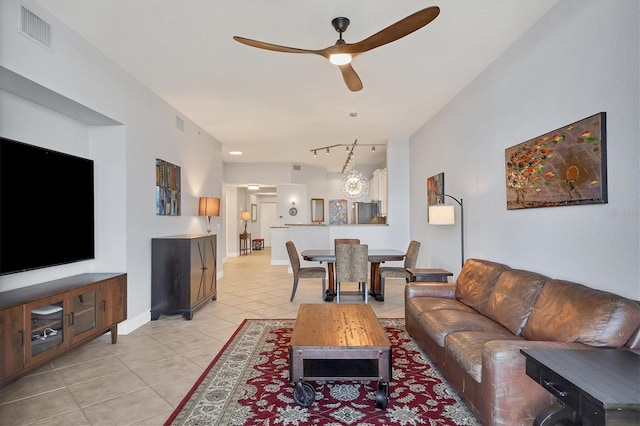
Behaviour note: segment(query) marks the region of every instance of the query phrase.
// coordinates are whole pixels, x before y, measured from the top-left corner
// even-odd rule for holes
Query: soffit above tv
[[[121,125],[123,124],[90,108],[72,100],[37,83],[0,66],[0,89],[19,97],[70,117],[88,125]]]

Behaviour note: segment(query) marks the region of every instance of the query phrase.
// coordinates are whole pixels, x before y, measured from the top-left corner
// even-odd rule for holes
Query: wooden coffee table
[[[300,306],[289,347],[290,379],[295,385],[293,396],[297,404],[306,407],[315,401],[315,389],[304,381],[331,380],[349,381],[356,380],[377,380],[376,407],[385,409],[387,405],[392,366],[391,361],[391,343],[370,305],[366,304],[304,304]]]

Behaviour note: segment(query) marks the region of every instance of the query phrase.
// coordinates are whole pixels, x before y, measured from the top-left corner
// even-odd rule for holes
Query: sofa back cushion
[[[618,295],[594,289],[578,284],[560,280],[548,280],[545,284],[521,335],[529,340],[537,340],[571,342],[577,342],[592,346],[618,348],[623,346],[630,338],[640,324],[640,306],[635,302]]]
[[[531,313],[546,280],[549,278],[533,272],[518,270],[508,270],[500,274],[485,306],[481,313],[499,323],[504,327],[508,329],[515,335],[520,335],[528,318]]]
[[[483,308],[486,303],[499,275],[504,271],[510,269],[508,266],[502,264],[480,259],[468,259],[465,263],[457,279],[456,286],[456,299],[482,313]]]

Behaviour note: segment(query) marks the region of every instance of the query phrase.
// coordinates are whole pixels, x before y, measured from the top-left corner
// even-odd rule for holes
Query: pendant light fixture
[[[357,201],[362,199],[368,194],[369,188],[369,181],[363,174],[355,170],[354,150],[357,143],[357,138],[351,146],[347,159],[343,168],[341,183],[342,183],[342,188],[345,195],[350,201]],[[352,170],[344,172],[348,169],[349,164],[351,164]]]

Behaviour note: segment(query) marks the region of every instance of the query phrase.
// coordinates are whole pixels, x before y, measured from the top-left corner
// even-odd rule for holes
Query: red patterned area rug
[[[296,405],[293,397],[294,386],[289,379],[289,358],[288,347],[295,320],[246,320],[206,370],[164,425],[347,425],[351,426],[390,425],[480,425],[477,420],[405,331],[403,319],[380,319],[392,343],[392,380],[389,387],[389,400],[386,409],[376,408],[375,397],[378,382],[363,382],[338,381],[308,382],[316,390],[315,401],[307,408]]]

